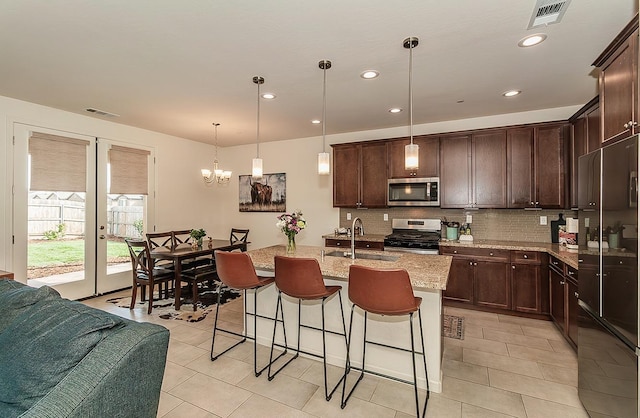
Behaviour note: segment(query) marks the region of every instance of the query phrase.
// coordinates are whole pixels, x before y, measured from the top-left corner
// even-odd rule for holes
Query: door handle
[[[100,235],[99,238],[101,239],[105,239],[106,238],[105,235]]]

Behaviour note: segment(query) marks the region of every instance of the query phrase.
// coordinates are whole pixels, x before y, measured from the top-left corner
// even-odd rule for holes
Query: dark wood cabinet
[[[466,249],[458,247],[446,247],[441,247],[441,253],[453,256],[452,266],[447,287],[443,294],[444,299],[454,302],[461,302],[487,308],[511,309],[511,290],[509,268],[509,251],[478,248],[472,248]]]
[[[508,129],[507,134],[507,166],[508,208],[563,208],[567,206],[566,200],[567,180],[565,173],[567,169],[568,145],[568,124],[554,124],[542,126]]]
[[[550,301],[550,314],[553,320],[563,333],[565,332],[565,279],[563,273],[551,267],[550,266],[549,273]]]
[[[548,281],[542,279],[547,276],[542,273],[546,270],[546,254],[529,251],[511,251],[511,278],[512,300],[512,309],[516,311],[539,314],[549,314],[548,289]]]
[[[467,303],[471,304],[474,303],[474,268],[472,259],[454,257],[451,265],[449,278],[446,289],[443,293],[443,298],[453,301]]]
[[[509,265],[507,263],[499,261],[495,262],[489,261],[479,260],[474,262],[475,274],[475,304],[490,308],[511,309],[511,301]]]
[[[441,137],[440,143],[441,208],[506,208],[506,130],[497,130],[495,131],[484,131],[467,135],[450,135]]]
[[[469,206],[471,201],[471,166],[470,162],[471,146],[471,135],[451,135],[440,138],[440,202],[442,208],[459,208]]]
[[[355,249],[363,249],[383,251],[384,249],[384,243],[376,241],[366,241],[355,239]],[[351,243],[350,238],[341,239],[325,238],[325,247],[337,247],[341,248],[350,249]]]
[[[596,60],[593,65],[600,69],[599,87],[600,95],[601,127],[603,142],[619,139],[639,132],[638,125],[638,15],[633,19]]]
[[[579,207],[578,198],[578,181],[579,177],[578,166],[578,160],[582,156],[601,147],[600,132],[600,124],[599,97],[595,97],[575,114],[569,120],[572,125],[573,131],[571,136],[570,151],[571,156],[570,185],[570,207],[575,208]]]
[[[550,311],[551,317],[569,343],[575,348],[577,348],[578,342],[578,317],[579,313],[578,300],[578,270],[564,263],[555,257],[550,256],[549,269],[549,287]]]
[[[600,153],[594,153],[584,156],[578,159],[578,175],[580,180],[578,183],[578,209],[583,210],[597,210],[600,206],[600,165],[601,167]]]
[[[410,143],[409,138],[392,139],[388,143],[388,164],[389,170],[388,177],[392,179],[394,178],[423,177],[439,177],[439,138],[436,136],[428,136],[414,136],[414,143],[419,146],[419,168],[414,170],[405,170],[405,146]]]
[[[334,163],[333,177],[334,183],[333,196],[333,207],[374,208],[386,207],[387,167],[387,152],[385,142],[379,142],[333,145]]]

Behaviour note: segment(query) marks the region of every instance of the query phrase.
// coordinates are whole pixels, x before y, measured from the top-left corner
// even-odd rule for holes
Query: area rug
[[[158,293],[154,294],[153,310],[151,314],[163,319],[172,320],[182,320],[188,322],[198,322],[206,318],[209,313],[215,311],[217,300],[217,287],[215,284],[210,288],[206,286],[198,291],[198,300],[195,311],[192,303],[182,303],[179,311],[175,310],[173,293],[168,299],[158,299]],[[221,305],[241,296],[241,293],[234,290],[224,289],[221,296]],[[106,301],[114,304],[119,307],[129,309],[131,301],[131,297],[117,297]],[[142,302],[138,300],[134,306],[134,309],[146,312],[148,301]],[[191,293],[186,287],[181,290],[182,295],[191,295]],[[140,289],[138,289],[138,295],[140,295]]]
[[[443,333],[445,337],[456,339],[464,340],[464,317],[455,316],[453,315],[444,315],[443,322]]]

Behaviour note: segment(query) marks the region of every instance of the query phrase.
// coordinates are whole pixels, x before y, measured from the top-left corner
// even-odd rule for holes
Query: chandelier
[[[218,155],[218,142],[217,129],[220,124],[215,122],[211,125],[213,125],[215,129],[215,157],[213,165],[213,171],[206,169],[202,169],[201,171],[203,179],[206,184],[210,184],[215,182],[218,184],[225,184],[229,183],[231,178],[232,172],[227,170],[223,170],[219,168]]]

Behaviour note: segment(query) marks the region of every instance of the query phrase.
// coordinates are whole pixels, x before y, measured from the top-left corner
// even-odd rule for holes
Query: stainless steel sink
[[[364,259],[386,261],[397,261],[399,257],[395,256],[386,255],[374,254],[363,252],[356,252],[355,259]],[[325,253],[325,256],[348,258],[350,258],[352,254],[348,251],[333,251]]]

